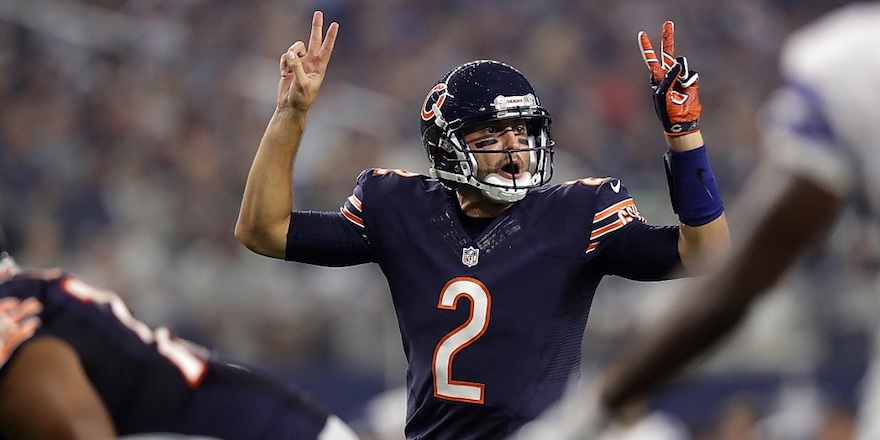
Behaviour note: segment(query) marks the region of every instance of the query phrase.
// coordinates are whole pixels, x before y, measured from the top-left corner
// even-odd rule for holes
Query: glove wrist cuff
[[[692,121],[688,122],[676,123],[664,123],[664,130],[666,135],[674,137],[692,133],[697,132],[700,128],[699,119]]]

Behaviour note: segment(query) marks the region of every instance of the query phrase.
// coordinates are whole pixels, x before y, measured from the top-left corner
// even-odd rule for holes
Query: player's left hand
[[[686,57],[675,57],[674,48],[674,25],[672,21],[663,22],[659,59],[647,35],[644,31],[639,32],[638,37],[642,56],[651,74],[651,85],[655,110],[663,125],[665,131],[668,136],[680,136],[698,131],[701,108],[698,95],[698,83],[699,77],[696,71],[689,70]]]
[[[0,298],[0,366],[4,365],[14,351],[21,343],[30,338],[41,324],[40,318],[36,315],[42,311],[43,307],[39,300],[35,298],[28,298],[23,301],[14,297]]]

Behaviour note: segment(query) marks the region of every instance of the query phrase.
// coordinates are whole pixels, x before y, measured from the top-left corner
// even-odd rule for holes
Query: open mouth
[[[514,161],[508,163],[500,168],[501,173],[499,174],[504,177],[514,179],[518,178],[521,174],[521,166],[518,162]]]

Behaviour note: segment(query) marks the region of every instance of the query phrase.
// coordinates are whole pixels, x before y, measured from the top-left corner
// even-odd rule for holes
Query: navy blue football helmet
[[[549,134],[550,117],[548,111],[541,106],[537,93],[524,75],[511,66],[501,62],[489,60],[480,60],[463,64],[443,76],[429,92],[421,110],[421,137],[430,162],[429,174],[438,179],[449,188],[456,189],[465,184],[479,189],[486,197],[501,203],[515,202],[525,197],[527,190],[547,183],[551,179],[553,170],[553,143]],[[526,121],[528,134],[528,149],[530,156],[529,169],[515,180],[502,178],[494,175],[481,180],[477,175],[477,164],[474,155],[485,151],[471,151],[463,138],[469,127],[505,119],[522,119]]]

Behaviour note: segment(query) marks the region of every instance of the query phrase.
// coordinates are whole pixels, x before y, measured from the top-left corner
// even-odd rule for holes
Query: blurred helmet
[[[451,189],[456,189],[465,184],[480,189],[485,196],[497,202],[513,202],[524,198],[528,189],[548,183],[552,176],[553,143],[549,134],[550,117],[548,111],[541,106],[537,93],[524,75],[510,65],[493,60],[480,60],[463,64],[443,76],[429,92],[421,110],[421,137],[430,162],[429,174]],[[495,153],[499,151],[470,150],[463,137],[470,127],[506,119],[522,119],[526,121],[528,134],[528,146],[517,151],[529,151],[530,161],[528,169],[518,179],[506,179],[493,174],[484,179],[478,178],[475,154]]]

